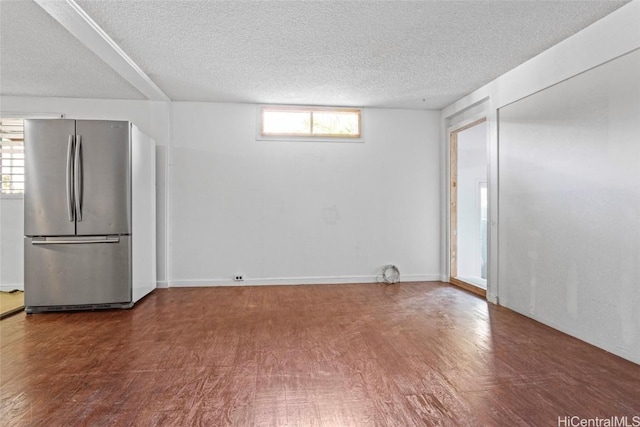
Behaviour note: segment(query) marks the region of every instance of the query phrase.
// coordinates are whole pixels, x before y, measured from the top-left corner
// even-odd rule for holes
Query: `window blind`
[[[20,194],[24,193],[24,130],[22,118],[0,118],[0,134],[1,138],[0,145],[0,167],[1,181],[0,194]]]

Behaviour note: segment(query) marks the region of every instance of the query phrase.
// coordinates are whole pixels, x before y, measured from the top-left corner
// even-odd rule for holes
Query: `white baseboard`
[[[24,284],[15,284],[13,285],[0,285],[0,291],[8,292],[14,290],[24,290]]]
[[[231,279],[202,279],[180,280],[172,280],[168,282],[168,287],[205,287],[228,286],[250,286],[273,285],[297,285],[320,284],[336,284],[359,283],[376,283],[378,276],[370,275],[372,276],[326,276],[304,277],[272,278],[246,278],[242,281],[235,281]],[[430,281],[440,281],[440,274],[416,274],[414,275],[401,275],[401,282]]]
[[[305,277],[273,278],[247,278],[242,281],[234,281],[231,279],[199,279],[167,281],[157,281],[157,288],[182,287],[230,286],[248,286],[271,285],[295,285],[318,284],[368,283],[375,283],[379,276],[327,276]],[[401,282],[436,281],[448,281],[438,274],[412,274],[410,275],[401,275]],[[24,290],[24,284],[16,284],[14,285],[0,285],[0,291]]]

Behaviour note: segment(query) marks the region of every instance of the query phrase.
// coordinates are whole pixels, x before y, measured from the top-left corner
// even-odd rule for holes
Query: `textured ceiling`
[[[578,31],[623,5],[625,1],[264,1],[111,1],[77,0],[80,5],[172,100],[191,101],[271,103],[417,108],[442,108]],[[139,97],[138,92],[116,80],[106,71],[98,69],[79,78],[80,88],[71,87],[62,75],[30,70],[21,75],[16,68],[2,78],[2,93],[6,93],[4,86],[14,92],[28,88],[29,78],[40,83],[29,91],[45,91],[44,95],[58,95],[104,97]],[[52,60],[50,52],[62,51],[64,60],[83,47],[60,34],[61,29],[34,12],[22,20],[27,26],[27,39],[12,35],[5,41],[5,16],[2,17],[2,49],[21,59],[21,64],[40,67]],[[35,60],[21,51],[21,46],[44,57]],[[47,25],[35,30],[31,18]],[[84,51],[85,67],[95,66]],[[7,26],[19,27],[8,17]],[[134,93],[130,96],[120,96],[127,90]],[[43,83],[48,77],[55,84]],[[3,75],[6,61],[2,58]]]
[[[5,95],[105,98],[144,99],[143,95],[90,51],[39,6],[30,0],[0,0],[0,94]]]

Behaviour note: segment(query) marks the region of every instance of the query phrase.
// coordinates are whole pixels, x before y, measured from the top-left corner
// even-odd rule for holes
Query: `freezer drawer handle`
[[[76,218],[78,222],[82,222],[82,202],[83,180],[82,161],[81,140],[81,136],[77,134],[75,148],[74,170],[75,192],[75,204]]]
[[[118,238],[108,238],[104,239],[80,240],[33,240],[31,244],[38,245],[42,245],[63,244],[84,244],[107,243],[119,243],[120,239]]]
[[[66,180],[67,210],[68,208],[68,218],[70,222],[74,222],[74,202],[73,185],[74,177],[73,166],[74,135],[69,135],[68,144],[67,157]]]

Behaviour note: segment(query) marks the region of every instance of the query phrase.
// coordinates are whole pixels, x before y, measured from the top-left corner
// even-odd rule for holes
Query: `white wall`
[[[170,177],[170,286],[233,285],[232,276],[239,272],[245,275],[245,284],[284,283],[373,282],[383,264],[397,264],[404,280],[439,280],[439,166],[438,162],[439,112],[368,109],[363,114],[364,143],[273,141],[256,140],[258,106],[241,104],[173,103]]]
[[[640,363],[640,50],[500,109],[500,167],[499,282],[509,284],[499,290],[501,304],[535,318],[539,318],[592,340]]]
[[[157,142],[158,260],[158,279],[161,285],[229,284],[232,274],[241,273],[248,279],[243,283],[308,283],[373,281],[383,264],[394,263],[400,267],[403,280],[439,280],[439,167],[438,162],[439,114],[435,112],[366,109],[363,119],[365,143],[310,143],[256,140],[257,106],[242,104],[162,103],[139,101],[20,97],[5,96],[0,99],[2,112],[62,113],[69,118],[93,118],[131,120]],[[0,199],[1,247],[0,286],[22,287],[22,199]],[[165,215],[167,181],[170,175],[171,216]],[[171,156],[170,170],[166,163]],[[169,140],[169,128],[174,128]]]
[[[485,115],[488,120],[489,131],[490,187],[490,263],[488,287],[488,299],[499,303],[499,296],[509,292],[511,283],[498,283],[498,249],[498,159],[497,109],[606,62],[640,47],[640,1],[635,0],[566,40],[553,47],[442,110],[442,129],[449,129],[456,124],[463,123],[478,115]],[[543,322],[628,359],[640,362],[640,356],[629,351],[629,346],[618,346],[603,338],[603,331],[613,328],[619,330],[637,327],[628,323],[636,320],[620,319],[614,310],[610,310],[599,323],[588,329],[579,331],[571,328],[567,318],[561,310],[536,318]],[[624,293],[611,282],[606,281],[601,284],[610,291],[617,300],[624,298]],[[448,189],[443,186],[441,192],[443,203],[442,215],[448,218]],[[441,252],[443,257],[448,256],[449,242],[445,231]],[[443,139],[442,158],[447,159],[448,142]],[[443,177],[447,174],[448,170],[443,170]]]
[[[23,253],[22,246],[24,233],[23,232],[23,198],[0,198],[0,290],[24,289],[23,272]]]
[[[128,120],[133,122],[145,133],[156,141],[157,195],[157,253],[158,279],[161,284],[166,283],[166,217],[165,213],[166,195],[166,171],[169,116],[169,108],[167,103],[146,101],[114,100],[63,98],[29,97],[1,96],[0,101],[0,111],[15,113],[63,113],[66,118],[79,119],[95,119]],[[2,259],[0,263],[0,287],[23,287],[23,218],[22,199],[9,199],[1,198],[0,203],[0,255]]]
[[[487,160],[486,121],[458,133],[458,203],[457,232],[458,240],[457,253],[458,251],[457,266],[458,277],[475,278],[481,278],[481,215],[479,189],[479,184],[487,181]]]

